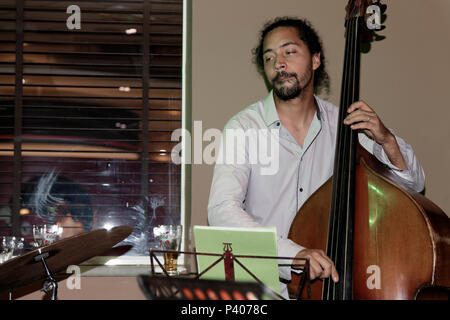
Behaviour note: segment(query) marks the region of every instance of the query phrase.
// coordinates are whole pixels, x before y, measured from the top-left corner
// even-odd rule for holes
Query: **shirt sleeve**
[[[358,134],[359,141],[364,148],[376,157],[379,161],[388,166],[395,175],[405,184],[411,189],[417,192],[421,192],[425,186],[425,177],[423,169],[418,160],[411,146],[401,138],[395,135],[392,130],[390,130],[394,135],[407,166],[408,170],[402,170],[391,163],[387,155],[380,144],[377,143],[362,133]]]
[[[246,194],[248,178],[251,170],[245,165],[234,165],[216,164],[213,177],[208,206],[208,219],[209,225],[219,226],[240,227],[264,227],[245,211],[243,202]],[[295,257],[298,252],[305,248],[295,243],[291,240],[277,236],[277,246],[278,256],[283,257]],[[291,278],[291,268],[292,260],[288,259],[281,259],[277,262],[280,264],[279,271],[280,277],[290,281]]]
[[[220,226],[251,227],[259,227],[263,226],[259,223],[244,210],[244,203],[246,196],[249,177],[251,173],[251,167],[246,160],[246,154],[245,145],[227,143],[227,135],[231,136],[230,130],[242,130],[238,122],[231,120],[225,127],[222,134],[220,146],[214,170],[208,205],[208,221],[210,225]],[[239,156],[244,156],[243,161],[239,161]]]
[[[222,134],[221,145],[214,170],[210,192],[208,206],[208,221],[209,225],[235,227],[263,227],[263,225],[252,216],[245,211],[245,200],[247,192],[248,183],[251,173],[251,167],[246,160],[243,164],[238,161],[227,162],[225,153],[230,152],[235,152],[236,158],[240,151],[247,160],[248,156],[244,146],[236,145],[233,150],[229,150],[226,142],[228,129],[240,129],[238,123],[234,122],[230,122],[226,125]],[[283,257],[295,257],[298,252],[304,248],[290,240],[277,236],[277,246],[278,256]],[[291,268],[292,260],[288,259],[279,259],[280,266],[279,271],[280,277],[290,280],[291,276]]]
[[[296,257],[297,253],[306,248],[301,246],[289,239],[284,239],[279,237],[277,242],[278,254],[279,257]],[[295,270],[290,267],[294,260],[289,259],[278,259],[279,266],[279,273],[280,277],[287,280],[291,280],[291,271],[298,273],[303,272],[300,270]]]

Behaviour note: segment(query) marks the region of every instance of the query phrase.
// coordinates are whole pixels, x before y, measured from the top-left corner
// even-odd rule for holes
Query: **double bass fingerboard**
[[[361,17],[353,17],[346,20],[346,38],[344,68],[342,81],[339,116],[337,131],[337,136],[333,178],[333,187],[327,246],[327,254],[334,263],[339,273],[339,282],[335,283],[329,278],[324,280],[322,298],[326,300],[343,300],[352,299],[353,230],[354,220],[354,182],[357,134],[342,122],[347,115],[347,108],[354,102],[359,100],[360,47],[360,36],[359,36]]]

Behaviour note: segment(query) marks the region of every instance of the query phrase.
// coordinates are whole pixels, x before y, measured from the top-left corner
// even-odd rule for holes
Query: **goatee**
[[[307,88],[310,84],[312,80],[312,70],[308,71],[301,77],[301,82],[305,83],[302,87],[296,73],[288,73],[284,71],[279,72],[272,82],[273,86],[273,90],[277,97],[283,101],[287,101],[296,98],[300,96],[304,88]],[[293,78],[295,80],[293,84],[289,86],[289,83],[283,87],[282,83],[288,81]],[[276,86],[277,82],[282,85],[278,87]],[[280,78],[286,78],[281,80]]]
[[[278,98],[284,101],[287,101],[296,98],[301,94],[302,90],[302,88],[297,77],[297,74],[293,73],[288,73],[283,71],[283,72],[278,73],[276,77],[273,80],[273,88],[274,92]],[[279,87],[275,86],[276,82],[279,82],[281,77],[291,77],[295,79],[295,83],[291,86],[281,86]],[[287,81],[285,80],[280,80],[283,81]]]

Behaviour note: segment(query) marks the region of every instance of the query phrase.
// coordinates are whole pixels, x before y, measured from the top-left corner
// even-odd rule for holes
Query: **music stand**
[[[304,261],[303,276],[298,285],[297,292],[297,300],[301,300],[301,293],[306,285],[308,296],[311,296],[311,291],[309,277],[309,259],[288,257],[262,256],[234,255],[231,251],[231,247],[229,243],[224,243],[224,254],[207,253],[165,250],[158,250],[150,249],[150,263],[152,276],[156,276],[154,261],[155,260],[163,272],[163,276],[160,276],[161,279],[177,279],[178,285],[182,285],[182,281],[214,281],[223,286],[225,282],[234,286],[241,283],[246,284],[255,284],[261,287],[263,291],[268,297],[277,299],[278,298],[285,300],[286,299],[270,288],[266,286],[248,269],[237,259],[241,257],[246,258],[273,259],[289,259],[293,261]],[[163,263],[157,258],[156,253],[172,253],[193,255],[214,256],[218,257],[218,259],[202,272],[196,275],[194,279],[176,278],[170,276],[164,267]],[[200,280],[199,278],[222,260],[224,261],[226,281],[214,280]],[[234,282],[234,262],[238,263],[247,273],[251,275],[256,282]]]
[[[139,275],[138,282],[141,289],[148,300],[260,300],[264,298],[264,295],[272,296],[263,286],[258,283],[232,282],[216,280],[207,280],[187,278],[180,278],[161,276]]]

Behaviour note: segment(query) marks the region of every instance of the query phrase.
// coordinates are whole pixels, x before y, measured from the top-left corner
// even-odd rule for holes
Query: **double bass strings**
[[[353,194],[353,179],[352,168],[354,168],[354,159],[356,135],[349,127],[342,123],[347,114],[346,110],[353,102],[359,100],[359,89],[358,85],[359,75],[359,43],[358,28],[360,17],[347,19],[346,28],[346,40],[344,66],[342,85],[337,139],[336,143],[335,162],[333,177],[333,189],[329,229],[327,245],[327,254],[336,264],[340,271],[340,282],[337,284],[328,279],[324,280],[323,299],[349,298],[351,294],[351,274],[351,261],[349,261],[348,254],[352,249],[352,229],[353,219],[352,215],[353,209],[353,201],[351,198]]]
[[[348,71],[350,62],[348,58],[351,38],[350,33],[350,20],[346,20],[346,30],[345,34],[346,42],[345,47],[344,64],[342,78],[342,82],[340,102],[340,110],[339,112],[337,129],[338,129],[336,141],[335,158],[333,177],[333,189],[331,207],[329,222],[329,227],[327,245],[327,255],[334,261],[336,261],[336,234],[335,234],[337,226],[335,225],[338,219],[337,214],[338,214],[336,201],[337,201],[339,181],[341,180],[341,171],[340,169],[344,154],[339,151],[342,150],[343,137],[345,128],[342,124],[344,114],[342,111],[345,101],[346,90],[347,88],[345,84],[348,83]],[[331,283],[330,279],[324,279],[323,290],[323,294],[322,298],[328,300],[333,298],[335,290]]]
[[[342,296],[346,299],[352,299],[352,285],[353,281],[352,277],[353,267],[353,243],[354,221],[354,212],[355,178],[355,171],[356,165],[355,160],[356,148],[356,144],[358,132],[351,130],[351,128],[347,126],[347,133],[349,134],[348,145],[348,166],[346,171],[347,175],[347,180],[346,209],[344,213],[346,218],[345,223],[345,229],[343,233],[345,240],[343,252],[344,266],[344,278],[342,282]],[[355,17],[354,28],[353,48],[352,52],[353,56],[352,73],[352,81],[350,101],[348,102],[348,106],[353,103],[359,100],[359,88],[360,46],[359,48],[360,41],[358,25],[359,26],[361,17]]]

